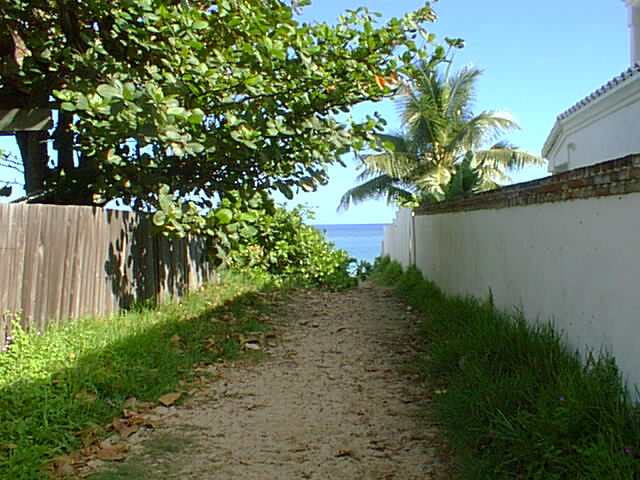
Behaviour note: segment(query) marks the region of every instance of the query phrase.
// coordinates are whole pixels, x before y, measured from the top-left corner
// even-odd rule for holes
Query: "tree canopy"
[[[336,120],[336,115],[361,102],[381,99],[392,92],[399,76],[410,75],[418,58],[433,66],[444,58],[444,48],[432,44],[434,38],[424,30],[424,24],[436,18],[428,4],[403,18],[379,24],[376,15],[363,8],[343,13],[336,25],[298,22],[294,7],[278,0],[0,0],[0,108],[48,108],[58,113],[51,139],[47,131],[16,131],[25,174],[25,186],[29,201],[71,204],[102,205],[115,198],[142,211],[171,210],[172,214],[157,217],[158,223],[172,221],[174,227],[202,227],[206,222],[187,222],[187,215],[174,213],[188,200],[188,216],[201,218],[203,211],[229,192],[240,192],[240,197],[255,198],[255,192],[278,189],[289,197],[296,188],[311,189],[326,181],[325,167],[350,148],[360,149],[384,123],[380,117],[368,117],[359,123]],[[46,141],[51,140],[58,156],[49,158]],[[310,2],[296,1],[296,10]]]
[[[377,135],[381,152],[359,156],[362,171],[358,178],[362,183],[346,192],[341,199],[340,209],[370,198],[386,197],[388,201],[408,206],[414,206],[422,202],[440,201],[464,194],[490,189],[510,179],[507,172],[528,165],[541,165],[542,161],[538,156],[519,149],[499,138],[505,133],[520,128],[509,113],[498,111],[484,111],[474,115],[475,85],[482,71],[471,66],[450,75],[450,62],[444,70],[421,62],[416,71],[416,76],[404,85],[397,98],[403,130],[399,135]]]

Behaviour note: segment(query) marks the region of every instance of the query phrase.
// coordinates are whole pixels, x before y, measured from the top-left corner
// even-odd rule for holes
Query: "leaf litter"
[[[243,337],[241,345],[247,352],[263,350],[270,356],[261,362],[249,361],[223,362],[195,367],[198,387],[188,392],[177,391],[159,397],[159,406],[138,403],[133,398],[121,417],[112,422],[114,436],[102,443],[90,443],[87,458],[75,452],[58,464],[61,471],[73,470],[83,476],[124,460],[144,465],[145,478],[197,479],[204,478],[236,479],[290,478],[350,480],[355,478],[413,480],[442,480],[450,478],[441,429],[430,417],[431,394],[420,378],[411,372],[410,364],[419,348],[415,345],[417,314],[399,302],[388,289],[365,284],[354,291],[331,293],[312,290],[300,291],[269,321],[274,328],[268,335]],[[145,451],[143,440],[157,436],[184,438],[184,431],[189,431],[189,447],[182,452]]]

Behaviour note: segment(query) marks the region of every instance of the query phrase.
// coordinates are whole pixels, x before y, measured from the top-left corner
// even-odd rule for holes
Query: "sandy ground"
[[[417,351],[414,342],[417,318],[411,310],[397,301],[387,289],[364,284],[358,289],[342,293],[301,292],[295,295],[280,318],[273,319],[276,335],[270,340],[269,357],[262,362],[221,368],[219,381],[208,384],[184,406],[172,409],[166,423],[152,434],[169,438],[178,431],[188,446],[170,454],[164,449],[141,451],[145,467],[140,478],[205,479],[391,479],[447,479],[446,457],[439,453],[439,428],[429,417],[430,395],[421,381],[411,373],[410,364]]]

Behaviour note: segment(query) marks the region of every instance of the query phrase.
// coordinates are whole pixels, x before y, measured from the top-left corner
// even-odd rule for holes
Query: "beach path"
[[[271,320],[274,332],[267,347],[269,357],[259,362],[245,362],[219,367],[217,380],[206,384],[182,406],[168,408],[166,420],[107,477],[103,471],[99,478],[228,479],[351,479],[439,480],[448,478],[446,457],[440,448],[442,432],[430,415],[431,396],[423,381],[412,371],[411,364],[419,348],[415,341],[419,315],[401,302],[386,288],[365,284],[356,289],[338,293],[313,290],[297,291]]]

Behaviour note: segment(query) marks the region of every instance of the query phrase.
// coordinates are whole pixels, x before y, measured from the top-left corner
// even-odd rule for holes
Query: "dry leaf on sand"
[[[121,444],[117,444],[112,446],[108,446],[102,445],[100,449],[96,452],[95,456],[99,459],[105,461],[123,461],[126,457],[125,453],[128,451],[128,446]]]
[[[181,398],[182,394],[182,392],[174,392],[163,395],[158,400],[160,404],[166,407],[172,406],[174,404]]]

